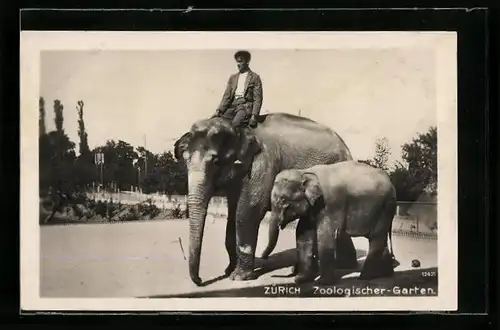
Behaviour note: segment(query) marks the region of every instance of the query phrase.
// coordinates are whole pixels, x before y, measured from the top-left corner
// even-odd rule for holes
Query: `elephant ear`
[[[243,156],[244,154],[245,163],[251,163],[253,159],[254,156],[261,152],[262,148],[259,142],[253,133],[247,133],[243,135],[243,139],[241,145],[241,152]]]
[[[191,132],[187,132],[178,139],[174,144],[174,155],[177,161],[184,161],[183,153],[187,150],[192,134]]]
[[[313,206],[315,205],[320,197],[322,197],[323,192],[322,192],[319,181],[316,175],[312,173],[308,172],[307,172],[303,174],[302,183],[302,188],[309,203]]]

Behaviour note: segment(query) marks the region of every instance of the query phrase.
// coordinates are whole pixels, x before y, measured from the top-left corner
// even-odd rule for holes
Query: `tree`
[[[144,193],[161,192],[167,194],[185,194],[187,191],[187,169],[177,162],[170,151],[159,154],[154,154],[142,147],[138,147],[137,150],[138,154],[142,154],[143,157],[138,159],[135,165],[137,171],[144,169],[144,156],[147,154],[148,164],[148,173],[142,176],[140,184]]]
[[[104,188],[116,187],[122,189],[127,189],[140,183],[147,193],[160,191],[169,194],[187,194],[187,169],[185,164],[176,161],[171,152],[156,154],[142,147],[137,148],[122,140],[108,140],[105,144],[90,150],[84,120],[84,102],[81,100],[77,102],[79,149],[79,156],[76,158],[75,143],[69,139],[64,130],[64,118],[63,111],[64,107],[60,100],[54,100],[55,125],[56,129],[50,132],[45,132],[44,120],[45,116],[45,101],[41,96],[39,104],[40,116],[39,120],[40,130],[39,144],[40,184],[41,192],[51,187],[63,194],[77,192],[100,177],[100,170],[93,162],[95,153],[100,152],[104,153],[103,180]],[[144,171],[138,183],[138,169]],[[148,169],[147,173],[144,173],[146,160]]]
[[[416,201],[421,194],[423,188],[418,182],[416,178],[412,176],[407,167],[401,162],[397,162],[394,168],[389,175],[390,175],[391,181],[396,189],[396,193],[398,201]]]
[[[117,188],[124,190],[130,188],[131,185],[137,185],[136,175],[135,177],[136,172],[134,168],[134,161],[138,159],[138,155],[134,150],[133,146],[126,142],[121,140],[116,141],[112,140],[108,140],[105,145],[97,147],[93,150],[93,154],[100,152],[104,153],[103,184],[108,186],[113,183],[116,184]]]
[[[402,144],[402,156],[403,162],[398,162],[393,171],[389,174],[397,192],[398,200],[405,201],[415,201],[421,198],[423,193],[428,193],[431,195],[435,195],[437,191],[437,127],[430,127],[427,133],[419,134],[408,143]]]
[[[87,158],[90,154],[90,150],[88,144],[88,136],[86,132],[85,127],[83,116],[83,112],[84,102],[80,100],[77,104],[78,120],[78,135],[80,139],[79,148],[79,152],[81,156],[82,157]]]
[[[389,170],[388,165],[389,156],[391,153],[388,143],[388,139],[385,137],[383,137],[376,140],[375,151],[375,155],[372,161],[373,165],[386,171],[388,171]]]
[[[63,106],[60,100],[55,100],[54,103],[55,123],[57,133],[58,132],[63,132],[63,123],[64,119],[63,114]]]
[[[408,164],[408,170],[412,176],[416,178],[419,183],[423,186],[423,190],[426,189],[433,194],[436,190],[437,186],[437,127],[430,127],[427,133],[419,134],[409,143],[404,144],[402,147],[402,157]]]
[[[54,106],[56,130],[44,134],[40,136],[39,141],[40,186],[42,190],[49,187],[53,187],[57,190],[62,191],[68,191],[74,189],[74,162],[76,157],[74,149],[75,145],[64,132],[63,125],[63,105],[56,99]]]
[[[42,136],[46,134],[45,119],[45,101],[43,97],[40,97],[39,100],[39,135]]]
[[[389,156],[391,152],[388,144],[388,140],[385,136],[381,138],[378,138],[375,142],[375,156],[371,159],[359,160],[357,161],[374,167],[382,169],[389,173],[388,162]]]
[[[156,164],[158,159],[158,155],[153,154],[153,153],[146,149],[142,146],[140,146],[136,148],[137,154],[140,155],[136,162],[135,167],[138,171],[143,171],[143,178],[144,178],[150,173],[153,168],[154,170],[155,164]]]
[[[76,161],[75,166],[75,180],[77,184],[83,187],[88,185],[96,179],[96,169],[93,163],[93,158],[88,143],[88,136],[85,128],[84,117],[84,101],[78,101],[76,106],[78,117],[78,125],[79,147],[79,156]]]

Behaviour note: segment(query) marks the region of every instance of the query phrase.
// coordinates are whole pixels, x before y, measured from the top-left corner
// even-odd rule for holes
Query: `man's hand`
[[[249,126],[253,128],[257,127],[257,122],[256,115],[252,115],[249,121]]]

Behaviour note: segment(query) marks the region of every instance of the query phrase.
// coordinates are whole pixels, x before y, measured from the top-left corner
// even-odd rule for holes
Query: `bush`
[[[154,204],[154,200],[150,198],[143,202],[132,205],[124,205],[119,202],[100,200],[96,201],[85,196],[72,194],[74,195],[59,195],[63,198],[55,200],[52,195],[48,198],[40,198],[40,222],[42,225],[52,212],[55,205],[58,209],[50,221],[54,223],[67,222],[90,221],[94,223],[106,221],[133,221],[137,220],[166,219],[173,218],[178,219],[188,217],[187,211],[182,211],[180,205],[175,205],[173,209],[163,210]]]
[[[95,206],[95,213],[103,218],[105,218],[107,214],[107,208],[105,203],[101,201],[97,201],[96,205]]]
[[[174,207],[172,210],[172,217],[175,218],[182,218],[181,209],[178,207]]]
[[[145,216],[151,219],[155,217],[160,214],[161,210],[154,204],[152,199],[151,198],[147,200],[146,201],[146,202],[139,204],[139,213],[143,216]]]

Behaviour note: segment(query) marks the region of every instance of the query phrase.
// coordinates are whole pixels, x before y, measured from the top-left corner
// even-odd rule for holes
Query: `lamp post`
[[[95,156],[95,162],[96,166],[100,166],[100,187],[101,185],[104,189],[103,178],[103,173],[104,157],[104,153],[100,152],[102,153],[96,153]],[[99,185],[98,187],[98,193],[99,191]]]
[[[140,189],[141,175],[141,169],[138,165],[137,169],[138,171],[138,189]]]

